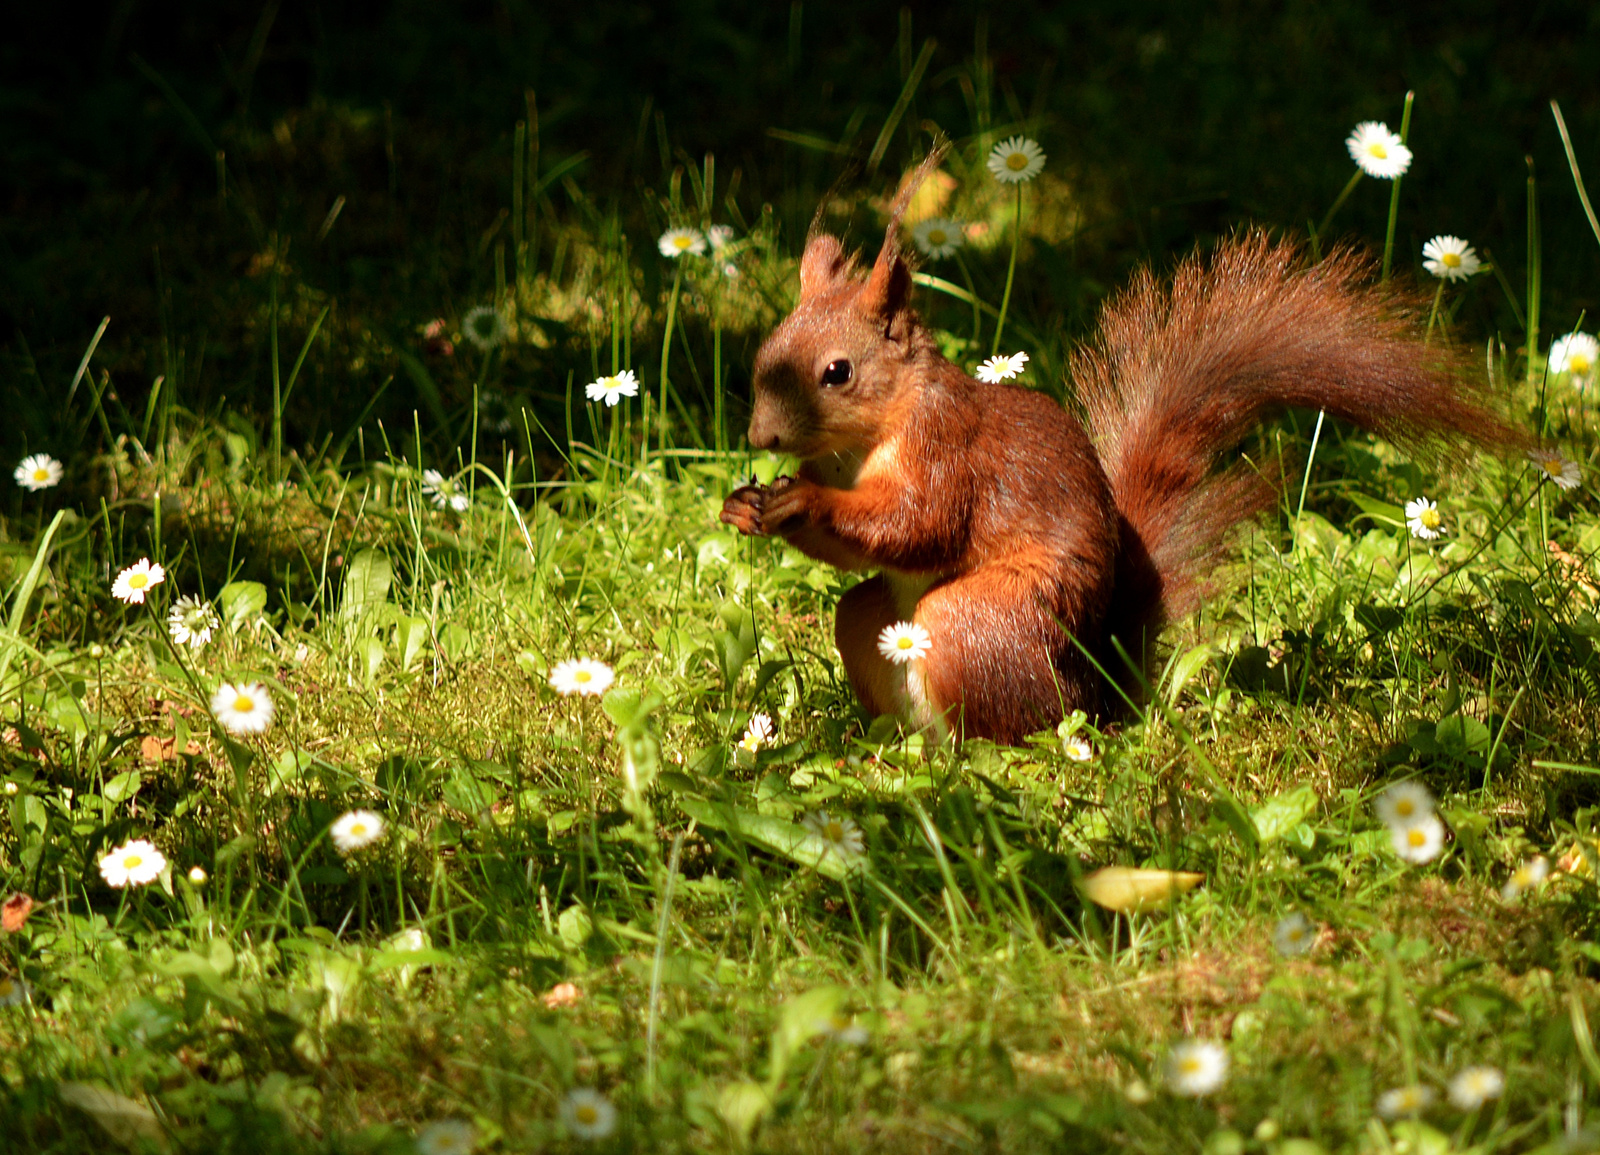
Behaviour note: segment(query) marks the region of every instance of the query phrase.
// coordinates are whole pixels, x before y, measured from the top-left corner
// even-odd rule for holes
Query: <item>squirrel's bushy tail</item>
[[[1122,522],[1122,545],[1109,629],[1131,653],[1143,652],[1163,622],[1190,612],[1199,598],[1199,577],[1216,558],[1231,529],[1271,505],[1276,490],[1246,465],[1217,471],[1218,456],[1236,447],[1266,416],[1289,405],[1328,411],[1411,449],[1452,444],[1515,446],[1528,440],[1491,411],[1449,356],[1418,338],[1417,302],[1389,286],[1372,286],[1370,261],[1344,249],[1308,267],[1297,245],[1253,233],[1225,242],[1209,258],[1191,257],[1180,265],[1169,286],[1146,272],[1104,309],[1098,338],[1074,359],[1073,374]]]

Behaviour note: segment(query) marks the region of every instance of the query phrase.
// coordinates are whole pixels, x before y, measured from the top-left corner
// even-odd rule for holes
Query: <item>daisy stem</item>
[[[664,457],[666,450],[667,423],[666,419],[669,382],[669,364],[672,339],[676,321],[676,312],[683,274],[682,258],[679,258],[672,288],[669,298],[661,361],[658,412],[657,417],[660,428],[658,437],[660,454]]]
[[[1022,207],[1022,185],[1019,181],[1016,186],[1016,205],[1014,221],[1013,240],[1005,287],[991,350],[991,356],[998,355],[999,348],[1012,291],[1020,238]]]
[[[656,1094],[656,1048],[660,1006],[661,984],[674,887],[680,863],[682,846],[687,831],[680,831],[674,838],[661,896],[649,993],[645,1087],[645,1100],[653,1102]]]
[[[973,309],[973,332],[971,344],[972,349],[976,350],[979,346],[981,338],[981,303],[976,293],[974,284],[970,271],[958,251],[954,256],[958,267],[961,271],[967,286]]]
[[[1319,245],[1319,238],[1326,235],[1333,217],[1349,197],[1364,175],[1361,169],[1357,168],[1313,234],[1313,245]]]
[[[1440,279],[1432,304],[1424,342],[1425,346],[1431,341],[1431,332],[1436,320],[1444,286],[1444,280]]]
[[[1401,176],[1397,174],[1392,181],[1391,196],[1382,266],[1381,279],[1386,282],[1390,277],[1392,254],[1398,216]],[[1408,141],[1409,125],[1415,92],[1407,91],[1399,136],[1403,145]]]

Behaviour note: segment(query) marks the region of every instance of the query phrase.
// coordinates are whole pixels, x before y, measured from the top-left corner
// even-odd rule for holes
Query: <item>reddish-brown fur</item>
[[[874,713],[900,712],[966,736],[1016,742],[1074,709],[1099,710],[1104,684],[1083,649],[1115,672],[1111,637],[1142,659],[1164,622],[1193,608],[1200,568],[1215,558],[1229,531],[1271,501],[1271,491],[1253,473],[1215,470],[1217,459],[1274,410],[1289,405],[1318,408],[1409,444],[1442,437],[1507,446],[1522,439],[1472,397],[1440,358],[1417,342],[1402,297],[1363,285],[1367,263],[1346,251],[1306,269],[1293,245],[1254,235],[1224,244],[1210,260],[1189,259],[1165,287],[1146,272],[1103,312],[1099,337],[1073,364],[1089,428],[1040,393],[977,382],[942,357],[909,305],[910,273],[897,241],[903,190],[878,259],[864,278],[833,237],[813,237],[801,264],[801,302],[757,354],[751,444],[802,458],[799,477],[739,488],[724,505],[721,519],[747,533],[780,535],[809,555],[846,569],[886,571],[848,591],[839,607],[835,637],[857,694]],[[879,630],[909,617],[929,631],[933,649],[908,668],[893,668],[875,649]],[[823,385],[825,367],[848,360],[852,370],[847,384]]]

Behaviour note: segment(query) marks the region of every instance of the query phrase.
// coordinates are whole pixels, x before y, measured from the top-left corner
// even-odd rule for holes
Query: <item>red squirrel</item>
[[[1390,286],[1369,286],[1370,262],[1347,249],[1307,266],[1295,245],[1252,232],[1222,243],[1209,258],[1190,257],[1164,285],[1147,270],[1103,309],[1097,336],[1072,358],[1071,375],[1086,417],[1083,422],[1048,397],[1010,383],[982,384],[943,357],[911,306],[912,273],[898,236],[910,194],[940,158],[934,154],[896,197],[882,249],[864,274],[834,236],[813,235],[800,262],[800,303],[763,343],[755,361],[750,446],[801,459],[798,476],[739,487],[726,499],[720,519],[746,534],[780,536],[807,555],[846,570],[880,570],[844,593],[836,614],[836,643],[860,703],[874,714],[895,713],[953,736],[1014,744],[1079,708],[1094,716],[1116,703],[1102,670],[1121,681],[1128,667],[1117,649],[1144,661],[1160,628],[1198,605],[1201,578],[1226,546],[1229,531],[1272,505],[1275,489],[1246,467],[1217,470],[1217,459],[1272,413],[1289,405],[1323,410],[1406,445],[1446,439],[1497,447],[1525,442],[1416,335],[1406,298]],[[906,666],[890,664],[876,649],[880,630],[907,619],[928,630],[932,649]]]

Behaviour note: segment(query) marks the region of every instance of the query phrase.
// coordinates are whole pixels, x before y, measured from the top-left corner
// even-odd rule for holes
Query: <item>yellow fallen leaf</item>
[[[141,1149],[140,1140],[147,1140],[163,1151],[168,1149],[167,1136],[153,1112],[143,1104],[97,1084],[66,1082],[59,1085],[58,1094],[62,1101],[87,1113],[117,1142],[131,1149]]]
[[[1163,906],[1174,896],[1191,890],[1203,880],[1203,874],[1113,866],[1107,866],[1082,878],[1082,892],[1094,903],[1110,910],[1125,913],[1136,913]]]

